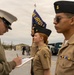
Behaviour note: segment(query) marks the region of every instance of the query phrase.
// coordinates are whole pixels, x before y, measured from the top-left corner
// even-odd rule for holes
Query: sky
[[[54,8],[53,4],[55,1],[59,1],[57,0],[0,0],[0,9],[4,10],[12,14],[18,18],[18,20],[12,24],[12,30],[8,30],[10,31],[4,34],[5,35],[0,36],[2,42],[6,44],[12,44],[10,43],[16,44],[23,43],[29,45],[31,45],[32,41],[31,33],[32,19],[32,15],[33,11],[35,8],[37,12],[38,12],[42,19],[46,22],[47,26],[47,28],[52,30],[52,34],[50,35],[48,39],[49,43],[52,43],[61,42],[65,39],[64,38],[62,34],[58,34],[55,29],[54,27],[53,20],[55,16]],[[36,8],[34,6],[34,4],[36,4]]]

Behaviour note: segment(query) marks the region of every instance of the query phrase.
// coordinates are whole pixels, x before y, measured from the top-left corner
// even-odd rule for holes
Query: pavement
[[[30,75],[31,62],[30,60],[29,62],[28,62],[22,66],[18,68],[16,68],[9,74],[12,75]],[[18,51],[11,50],[13,51],[9,50],[5,50],[7,61],[9,61],[13,60],[13,57],[14,59],[17,55],[17,54],[23,58],[28,57],[30,56],[25,53],[25,55],[22,55],[22,51],[16,50]],[[51,60],[52,58],[51,63],[51,75],[54,75],[55,71],[56,62],[57,56],[52,56]]]

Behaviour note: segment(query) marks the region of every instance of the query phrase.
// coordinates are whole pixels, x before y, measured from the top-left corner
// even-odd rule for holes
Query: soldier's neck
[[[40,47],[44,45],[44,42],[40,42],[38,45],[38,47]]]
[[[69,40],[70,38],[74,33],[74,32],[70,33],[65,33],[63,34],[65,38],[65,40]]]

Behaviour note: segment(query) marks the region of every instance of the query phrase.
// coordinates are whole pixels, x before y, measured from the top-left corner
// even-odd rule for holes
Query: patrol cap
[[[69,13],[74,14],[74,1],[56,1],[54,4],[55,13]]]
[[[11,26],[12,23],[17,20],[17,18],[11,14],[5,11],[0,9],[0,17],[8,28],[11,29],[12,29]]]
[[[48,37],[50,35],[52,31],[49,29],[44,28],[38,25],[37,25],[34,30],[36,34],[37,33],[42,33],[47,35]]]

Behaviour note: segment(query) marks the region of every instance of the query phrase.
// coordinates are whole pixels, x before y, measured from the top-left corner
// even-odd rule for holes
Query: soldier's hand
[[[20,65],[22,62],[22,58],[21,57],[17,57],[12,60],[16,63],[16,66]]]

